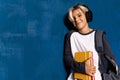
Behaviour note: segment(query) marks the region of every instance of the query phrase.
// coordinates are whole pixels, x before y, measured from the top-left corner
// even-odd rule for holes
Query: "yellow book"
[[[91,57],[92,57],[92,53],[89,51],[85,52],[76,52],[75,55],[75,61],[79,62],[83,62]],[[75,71],[74,76],[75,79],[84,80],[92,80],[92,77],[88,75],[80,73],[76,73]],[[91,64],[91,60],[89,63]]]

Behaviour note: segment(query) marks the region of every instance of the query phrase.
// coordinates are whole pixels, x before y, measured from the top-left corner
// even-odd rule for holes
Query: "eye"
[[[81,14],[79,14],[78,17],[81,17]]]

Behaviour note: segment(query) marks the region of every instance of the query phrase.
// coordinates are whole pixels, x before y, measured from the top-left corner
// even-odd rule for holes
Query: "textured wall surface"
[[[65,70],[64,69],[62,60],[63,54],[63,48],[64,36],[68,31],[65,25],[64,24],[63,18],[66,13],[68,10],[68,8],[77,3],[80,2],[84,3],[90,7],[93,12],[94,15],[93,22],[90,23],[90,26],[94,28],[105,30],[112,49],[119,64],[120,64],[120,59],[119,61],[120,53],[120,1],[118,0],[106,0],[108,1],[102,0],[0,0],[0,80],[65,80],[66,74]]]

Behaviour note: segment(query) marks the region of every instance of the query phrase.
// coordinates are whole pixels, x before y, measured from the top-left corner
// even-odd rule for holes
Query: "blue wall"
[[[68,8],[77,3],[80,2],[84,3],[89,6],[92,10],[94,15],[93,22],[90,23],[90,26],[94,28],[105,30],[107,34],[108,39],[111,45],[112,49],[119,64],[120,64],[119,56],[120,48],[120,17],[120,1],[118,0],[111,0],[107,1],[103,0],[0,0],[0,80],[65,80],[66,74],[65,70],[64,69],[62,60],[63,54],[63,48],[64,36],[67,31],[68,31],[64,24],[63,19],[64,16],[68,10]]]

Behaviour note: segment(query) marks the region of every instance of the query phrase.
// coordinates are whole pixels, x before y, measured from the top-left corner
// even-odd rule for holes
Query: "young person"
[[[88,22],[91,22],[92,20],[93,15],[91,11],[86,5],[82,4],[78,4],[70,8],[68,14],[68,18],[73,25],[76,29],[75,30],[71,30],[66,34],[64,46],[64,57],[63,57],[66,68],[69,74],[67,80],[76,80],[73,76],[73,72],[76,72],[89,75],[89,76],[93,76],[95,80],[103,80],[102,74],[107,72],[108,69],[113,67],[108,66],[108,61],[104,58],[101,60],[99,59],[105,56],[101,56],[97,50],[96,51],[95,44],[95,37],[96,29],[89,27]],[[93,58],[90,58],[87,60],[83,62],[77,62],[74,60],[75,52],[82,52],[85,51],[91,51],[93,53],[93,57],[94,65],[89,65],[89,61]],[[103,43],[104,49],[104,53],[108,55],[113,59],[115,60],[115,59],[108,43],[105,37],[105,33],[103,36]]]

